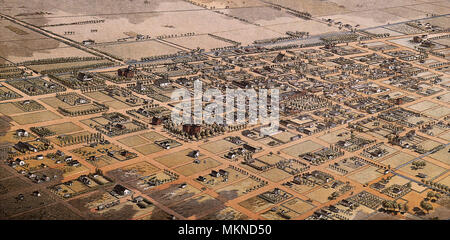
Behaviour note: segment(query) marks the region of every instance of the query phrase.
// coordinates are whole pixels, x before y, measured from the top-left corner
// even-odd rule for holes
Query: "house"
[[[37,152],[38,150],[38,149],[32,145],[28,143],[19,141],[14,147],[14,148],[23,153],[28,152],[26,151]]]
[[[20,166],[24,166],[26,164],[25,161],[22,160],[18,158],[15,160],[15,164]]]
[[[190,135],[194,135],[198,133],[200,133],[201,129],[201,126],[200,125],[196,125],[187,124],[183,125],[183,131],[189,134]]]
[[[79,72],[77,76],[77,79],[84,82],[88,81],[92,81],[93,80],[93,76],[87,73],[85,73]]]
[[[154,85],[158,86],[159,87],[168,87],[170,85],[170,81],[167,79],[157,79],[156,81],[155,79]]]
[[[201,182],[207,181],[206,180],[206,178],[202,176],[200,176],[196,179]]]
[[[131,194],[131,191],[123,186],[118,184],[118,185],[115,186],[113,190],[115,193],[121,196],[126,196]]]
[[[196,150],[192,151],[190,155],[192,156],[190,157],[197,158],[201,155],[200,154],[199,150]]]
[[[86,46],[95,44],[95,41],[90,39],[86,40],[84,40],[83,39],[82,44]]]
[[[130,78],[134,77],[134,70],[133,72],[129,66],[128,68],[124,68],[118,69],[118,76],[121,77]]]
[[[228,159],[232,159],[236,158],[236,154],[235,153],[230,151],[231,152],[228,152],[226,156]]]
[[[17,137],[28,137],[29,135],[29,133],[24,129],[20,129],[16,130],[16,133]]]
[[[161,125],[162,123],[162,119],[163,118],[154,116],[152,119],[152,125]]]
[[[427,176],[427,175],[423,173],[419,173],[418,172],[417,177],[422,178],[426,178]]]
[[[137,81],[135,89],[138,91],[146,91],[147,89],[143,82],[141,81]]]
[[[78,179],[79,181],[86,185],[90,185],[91,184],[91,180],[85,175],[81,175]]]
[[[65,153],[60,150],[57,150],[56,155],[61,156],[61,157],[65,156]]]
[[[44,158],[45,157],[41,154],[36,156],[36,160],[43,160]]]
[[[222,175],[220,173],[214,170],[212,170],[210,174],[212,177],[219,177]]]
[[[244,143],[243,148],[250,152],[255,153],[259,150],[258,149],[250,145],[246,144],[245,145]]]
[[[73,160],[67,163],[68,166],[76,167],[80,166],[80,164],[77,160]]]
[[[221,176],[228,176],[228,171],[221,169],[220,168],[219,173]]]

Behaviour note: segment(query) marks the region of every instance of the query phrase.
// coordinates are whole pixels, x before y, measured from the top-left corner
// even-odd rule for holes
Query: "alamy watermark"
[[[270,104],[268,104],[268,99],[269,89],[259,89],[258,93],[253,89],[231,89],[227,88],[224,95],[220,90],[211,88],[203,92],[202,82],[198,80],[194,82],[194,89],[193,94],[185,88],[178,89],[173,92],[171,98],[172,101],[182,101],[176,104],[171,113],[171,120],[176,124],[206,124],[231,125],[246,124],[251,125],[262,124],[261,134],[270,135],[278,131],[279,125],[279,89],[270,89]],[[206,104],[203,109],[204,102]]]

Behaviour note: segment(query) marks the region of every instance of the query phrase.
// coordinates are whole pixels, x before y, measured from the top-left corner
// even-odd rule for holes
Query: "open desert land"
[[[166,54],[174,54],[182,50],[176,48],[154,40],[150,40],[146,41],[126,43],[119,43],[99,45],[95,48],[125,60],[140,60],[141,58],[148,57],[156,56]]]
[[[208,51],[215,48],[221,48],[233,46],[231,43],[224,42],[224,41],[217,39],[214,38],[209,35],[194,35],[196,36],[182,37],[178,37],[167,39],[166,41],[174,44],[178,46],[182,46],[183,48],[187,48],[193,50],[198,48],[202,48]]]
[[[81,56],[93,56],[90,54],[85,52],[35,32],[18,24],[13,23],[5,20],[0,20],[0,28],[3,34],[0,38],[0,57],[15,63],[40,59],[44,58]]]
[[[151,1],[152,4],[148,4],[143,1],[139,1],[131,4],[121,1],[110,1],[104,0],[93,3],[89,1],[69,1],[65,2],[55,1],[49,1],[49,4],[43,4],[39,1],[35,0],[31,1],[19,0],[20,1],[10,0],[3,1],[7,13],[21,18],[30,19],[41,17],[51,18],[56,17],[84,16],[101,15],[109,16],[111,19],[117,18],[114,14],[127,13],[140,13],[144,8],[146,12],[183,11],[189,11],[202,10],[202,8],[179,0]]]
[[[344,13],[351,11],[344,6],[340,2],[336,3],[332,1],[322,1],[318,2],[313,0],[300,1],[290,0],[268,0],[267,2],[275,4],[280,5],[286,8],[290,8],[299,11],[305,11],[310,13],[314,16],[334,15]]]
[[[258,0],[232,0],[234,1],[226,0],[190,0],[195,4],[203,7],[216,9],[233,8],[247,8],[265,6],[263,5],[265,4]]]
[[[324,18],[331,18],[335,21],[340,21],[344,23],[348,23],[352,25],[356,25],[359,24],[361,28],[369,28],[373,27],[401,22],[408,20],[404,18],[378,10],[370,10],[366,12],[353,12],[345,14],[336,15],[328,16],[324,16]],[[369,18],[366,16],[371,16]]]
[[[116,42],[120,39],[130,38],[128,33],[132,32],[154,38],[158,36],[162,36],[179,35],[189,33],[203,34],[227,31],[248,27],[253,25],[210,11],[174,11],[154,12],[134,14],[135,19],[129,19],[126,15],[118,14],[112,19],[106,19],[104,23],[94,25],[97,32],[91,32],[91,29],[81,25],[75,25],[67,27],[62,26],[47,28],[49,30],[63,36],[65,31],[76,32],[73,34],[64,36],[78,42],[89,39],[99,43]],[[213,26],[209,22],[216,22]],[[152,26],[150,29],[148,26]]]
[[[285,12],[266,6],[262,7],[237,8],[235,8],[220,10],[219,11],[228,15],[249,21],[250,23],[254,23],[263,26],[278,24],[283,23],[294,22],[299,20],[298,18]]]
[[[213,31],[212,34],[216,35],[223,38],[229,39],[233,41],[240,42],[243,46],[252,44],[255,40],[268,39],[282,37],[286,37],[285,33],[279,33],[275,31],[269,29],[266,27],[253,26],[251,25],[249,26],[244,26],[237,28],[228,30],[220,31]]]
[[[53,205],[47,206],[43,208],[36,209],[32,211],[12,217],[11,219],[18,220],[79,220],[83,219],[82,217],[77,214],[72,210],[61,203],[58,203]]]

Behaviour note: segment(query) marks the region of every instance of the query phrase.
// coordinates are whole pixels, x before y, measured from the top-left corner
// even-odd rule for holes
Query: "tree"
[[[405,203],[403,206],[404,211],[407,212],[409,209],[408,205]]]
[[[428,214],[430,210],[433,210],[433,206],[428,202],[424,200],[422,200],[420,204],[420,205],[423,209],[427,211]]]
[[[427,193],[427,198],[431,199],[435,197],[435,196],[434,192],[431,191]]]

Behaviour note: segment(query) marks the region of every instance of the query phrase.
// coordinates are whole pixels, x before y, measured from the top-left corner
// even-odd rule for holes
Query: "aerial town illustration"
[[[60,0],[0,0],[0,220],[448,220],[450,215],[450,0]],[[259,100],[259,105],[268,105],[267,115],[278,112],[278,118],[270,121],[221,123],[175,121],[173,113],[200,113],[231,100],[222,96],[229,89],[260,93],[268,90],[267,99]],[[255,98],[243,95],[244,102],[233,106],[249,111],[242,116],[248,121]],[[237,111],[231,108],[220,108],[212,116],[237,118]],[[203,90],[214,89],[217,94],[197,96],[194,87],[200,84]],[[200,102],[200,110],[188,100],[172,93],[183,89],[188,98]],[[261,130],[276,122],[277,130],[268,133]]]

